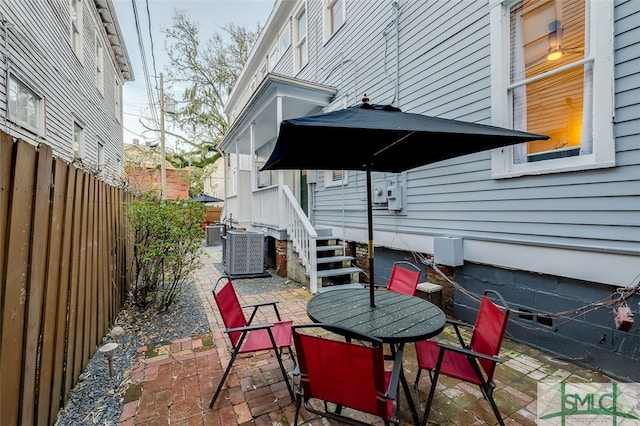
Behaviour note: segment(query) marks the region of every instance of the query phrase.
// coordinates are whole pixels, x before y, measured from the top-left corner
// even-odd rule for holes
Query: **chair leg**
[[[209,406],[210,410],[214,406],[215,402],[221,391],[227,377],[233,365],[235,359],[237,355],[237,351],[233,351],[232,354],[231,359],[223,375],[212,400],[211,401]]]
[[[419,380],[421,376],[422,369],[420,368],[419,367],[417,374],[416,373],[416,378],[414,384],[414,388],[416,389],[418,388]]]
[[[438,383],[438,376],[440,375],[440,371],[436,369],[436,371],[433,376],[431,380],[431,389],[429,392],[429,399],[427,399],[427,405],[424,410],[424,414],[422,418],[421,426],[426,426],[427,422],[429,419],[429,413],[431,410],[431,405],[433,402],[433,398],[436,392],[436,386]]]
[[[294,426],[297,426],[298,424],[298,419],[302,401],[302,395],[299,391],[297,394],[296,401],[296,408],[294,422]]]
[[[494,413],[500,426],[505,426],[504,422],[502,418],[492,394],[493,394],[492,389],[485,393],[487,394],[487,399],[488,399],[490,403]]]
[[[296,400],[295,399],[294,393],[290,382],[288,378],[288,374],[285,369],[282,359],[280,350],[276,349],[274,351],[284,378],[286,384],[292,401]],[[289,350],[291,350],[290,347]]]

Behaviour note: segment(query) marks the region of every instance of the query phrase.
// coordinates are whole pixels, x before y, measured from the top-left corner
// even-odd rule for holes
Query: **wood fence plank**
[[[63,397],[66,402],[66,395],[72,388],[75,383],[77,376],[73,374],[76,371],[75,364],[81,362],[76,359],[76,353],[75,349],[77,340],[81,340],[81,331],[77,332],[77,324],[79,300],[79,291],[81,286],[79,285],[80,261],[82,248],[81,246],[83,202],[85,193],[84,188],[84,184],[85,176],[84,172],[79,169],[75,171],[76,176],[74,189],[75,193],[72,213],[73,223],[70,231],[72,234],[72,243],[70,249],[70,294],[68,322],[69,320],[65,364],[65,383]],[[76,368],[79,372],[80,367]]]
[[[83,348],[87,337],[87,331],[84,326],[85,324],[87,289],[86,277],[88,244],[89,196],[90,179],[88,174],[83,172],[84,175],[82,189],[83,198],[82,196],[80,215],[81,220],[79,249],[77,285],[78,289],[76,327],[76,335],[74,345],[73,384],[75,385],[79,376],[84,368]]]
[[[23,141],[18,141],[12,184],[7,236],[6,281],[3,304],[2,339],[2,355],[0,359],[0,384],[3,396],[3,405],[2,422],[11,425],[19,424],[21,385],[23,369],[22,363],[25,328],[25,313],[29,274],[29,253],[32,211],[32,195],[35,178],[36,153],[32,146]]]
[[[53,369],[53,377],[50,418],[55,420],[59,409],[64,403],[67,388],[66,381],[67,347],[70,333],[71,303],[71,259],[73,239],[73,217],[75,203],[77,170],[67,164],[64,173],[66,179],[56,177],[55,185],[65,185],[64,190],[65,194],[64,213],[62,228],[62,239],[60,267],[60,281],[59,298],[56,325],[56,334]]]
[[[12,183],[12,170],[14,146],[12,137],[4,133],[0,133],[0,241],[3,242],[0,246],[0,339],[0,343],[2,342],[3,328],[4,308],[6,276],[6,260],[5,243],[7,240],[9,207],[10,191]],[[2,358],[2,347],[0,344],[0,361]],[[2,374],[0,369],[0,375]]]
[[[12,137],[4,133],[0,133],[0,241],[4,242],[7,241],[7,221],[9,210],[9,202],[10,190],[12,182],[12,166],[14,145]],[[5,258],[5,244],[0,244],[0,282],[6,283]],[[2,310],[4,306],[4,284],[0,288],[0,340],[2,333],[2,323],[3,319]],[[0,358],[2,355],[2,348],[0,345]]]
[[[31,425],[35,423],[36,403],[36,382],[41,329],[42,325],[42,314],[46,273],[46,261],[49,227],[52,165],[53,167],[52,148],[43,144],[38,147],[37,154],[37,165],[32,216],[33,216],[31,246],[30,250],[31,255],[27,302],[27,315],[24,359],[24,367],[22,393],[22,415],[21,421],[23,425]]]
[[[85,272],[85,300],[84,337],[82,364],[84,369],[96,343],[96,329],[95,292],[95,259],[94,255],[95,251],[95,185],[96,181],[93,175],[89,175],[89,196],[87,206],[87,252]]]
[[[61,293],[67,288],[61,281],[61,257],[63,249],[65,209],[65,201],[68,167],[64,161],[58,160],[54,162],[54,184],[51,202],[51,217],[48,246],[47,273],[43,318],[42,341],[38,390],[38,409],[36,424],[43,425],[54,423],[50,419],[52,405],[57,406],[58,399],[54,400],[52,387],[56,344],[59,340],[64,341],[64,327],[62,331],[62,335],[58,334],[57,326],[58,316],[58,309],[64,310],[66,317],[66,294],[64,305],[57,302],[64,300]],[[66,323],[65,318],[61,318],[62,323]]]

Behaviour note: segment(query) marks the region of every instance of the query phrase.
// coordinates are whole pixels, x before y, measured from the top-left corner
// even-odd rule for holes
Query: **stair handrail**
[[[317,233],[307,216],[300,206],[297,200],[290,189],[286,184],[281,186],[285,201],[283,211],[282,225],[286,229],[290,239],[297,251],[301,261],[309,275],[310,279],[310,290],[312,294],[317,293]]]

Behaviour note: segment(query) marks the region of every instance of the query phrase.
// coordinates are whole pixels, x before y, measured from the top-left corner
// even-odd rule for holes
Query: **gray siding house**
[[[1,36],[0,59],[0,111],[2,131],[35,145],[44,143],[52,147],[54,155],[69,162],[74,162],[98,173],[103,179],[114,180],[123,175],[122,88],[124,83],[133,79],[131,65],[113,5],[111,0],[58,0],[45,2],[38,0],[3,0],[0,4],[0,32]]]
[[[345,0],[276,1],[271,15],[227,104],[231,126],[220,147],[227,155],[224,218],[247,230],[265,233],[278,272],[306,283],[313,293],[328,285],[319,250],[330,237],[344,247],[344,259],[354,259],[344,273],[363,270],[353,281],[366,282],[366,187],[364,171],[260,171],[274,147],[281,120],[358,105],[365,93],[374,104],[390,104],[409,112],[549,134],[551,139],[464,156],[398,174],[373,173],[375,263],[377,283],[384,283],[393,260],[405,259],[420,263],[429,280],[443,282],[449,311],[462,320],[473,321],[477,305],[472,297],[489,288],[499,291],[515,310],[507,333],[514,339],[626,380],[640,381],[639,283],[640,277],[640,2],[604,0],[365,1]],[[613,311],[624,299],[636,314],[636,325],[625,331],[616,327]],[[410,155],[430,155],[427,142],[424,152],[406,152]],[[438,276],[437,269],[445,270],[451,282]]]

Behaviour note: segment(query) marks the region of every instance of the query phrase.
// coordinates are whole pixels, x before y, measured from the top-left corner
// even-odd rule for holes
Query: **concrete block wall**
[[[638,322],[639,296],[634,296],[627,302],[636,315],[636,323],[628,332],[617,330],[613,318],[613,309],[617,304],[618,298],[615,287],[592,282],[579,281],[558,277],[504,269],[482,265],[466,263],[461,267],[456,268],[456,282],[469,292],[480,296],[485,289],[496,290],[502,295],[513,310],[507,332],[510,337],[536,348],[590,368],[596,368],[619,380],[640,382],[640,332]],[[473,324],[478,308],[478,303],[456,288],[454,296],[454,317]],[[545,314],[560,314],[562,315],[545,316]]]

